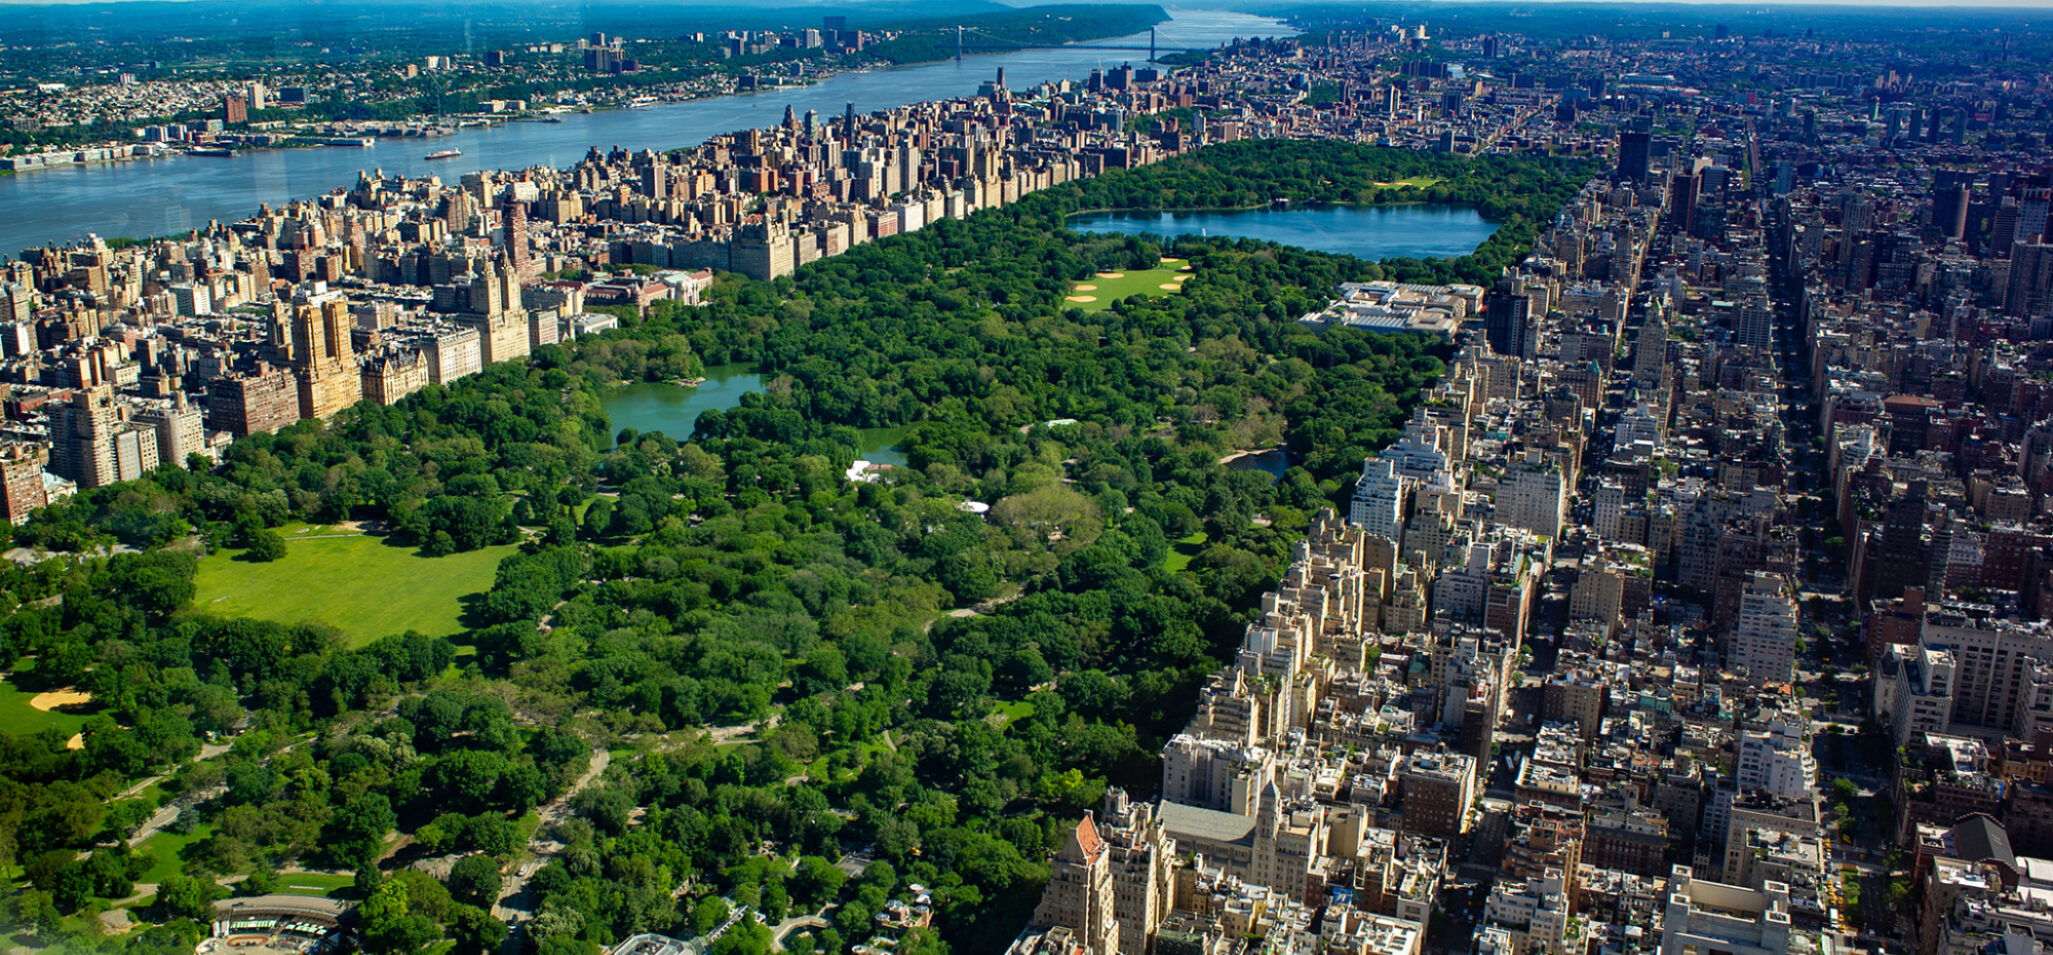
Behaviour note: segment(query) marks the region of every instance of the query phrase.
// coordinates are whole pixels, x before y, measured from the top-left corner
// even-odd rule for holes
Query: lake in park
[[[642,433],[659,432],[677,441],[689,440],[701,413],[708,410],[727,410],[737,406],[745,394],[763,392],[763,377],[749,364],[710,365],[705,371],[705,382],[694,389],[661,382],[640,382],[605,390],[600,399],[616,435],[628,427]],[[903,439],[905,428],[861,429],[863,459],[873,463],[904,466],[907,458],[897,445]]]
[[[1264,450],[1247,452],[1226,462],[1227,469],[1237,471],[1258,470],[1267,474],[1274,480],[1279,480],[1296,463],[1293,454],[1281,447]]]
[[[1397,205],[1365,206],[1336,205],[1273,209],[1162,212],[1108,212],[1077,215],[1066,223],[1075,231],[1153,236],[1166,239],[1184,235],[1228,236],[1264,240],[1328,253],[1349,254],[1372,261],[1395,257],[1444,258],[1469,254],[1499,228],[1469,207],[1417,203]]]

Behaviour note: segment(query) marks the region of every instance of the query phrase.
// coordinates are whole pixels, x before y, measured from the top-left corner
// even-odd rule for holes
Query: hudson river
[[[1146,52],[1098,50],[1082,45],[840,74],[810,86],[658,105],[650,108],[564,115],[562,124],[522,121],[431,139],[382,139],[373,148],[255,149],[232,158],[174,157],[0,176],[0,255],[10,256],[50,242],[62,243],[94,232],[103,237],[155,237],[203,227],[211,220],[235,221],[255,214],[260,203],[280,204],[352,184],[362,169],[455,179],[473,170],[568,166],[580,160],[590,147],[663,150],[694,145],[725,132],[776,125],[788,104],[801,116],[816,109],[823,119],[839,117],[849,102],[861,113],[929,100],[971,95],[1002,66],[1013,90],[1060,78],[1083,80],[1093,68],[1143,62]],[[1174,19],[1157,28],[1162,49],[1210,48],[1235,37],[1276,36],[1292,32],[1277,20],[1238,13],[1172,10]],[[1096,44],[1146,47],[1146,32]],[[463,151],[459,159],[429,162],[426,154],[455,146]]]

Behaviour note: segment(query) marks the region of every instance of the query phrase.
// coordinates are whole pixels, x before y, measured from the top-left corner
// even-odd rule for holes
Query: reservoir
[[[451,182],[474,170],[570,166],[592,149],[664,150],[692,146],[720,133],[777,125],[788,104],[801,116],[814,109],[824,118],[839,117],[849,102],[861,113],[931,100],[972,95],[1002,67],[1013,90],[1064,78],[1084,80],[1092,69],[1145,60],[1145,51],[1091,49],[1091,44],[1147,47],[1147,32],[1075,45],[839,74],[812,85],[629,109],[565,115],[562,123],[516,122],[430,139],[381,139],[371,148],[257,149],[227,158],[177,156],[112,164],[42,170],[0,177],[0,256],[14,256],[27,249],[79,239],[90,232],[105,238],[166,236],[254,215],[262,202],[274,206],[354,184],[359,172],[382,168],[387,174],[438,175]],[[1236,37],[1275,36],[1293,32],[1275,19],[1221,11],[1171,10],[1172,19],[1157,28],[1162,49],[1211,48]],[[460,158],[430,162],[427,154],[454,147],[463,151]]]
[[[739,405],[744,395],[764,391],[764,379],[749,363],[708,366],[704,373],[705,381],[694,389],[663,382],[638,382],[605,390],[600,394],[601,405],[607,414],[616,438],[621,431],[631,428],[641,433],[658,432],[681,443],[691,437],[701,414],[708,410],[726,411]],[[860,428],[862,458],[873,463],[904,466],[907,458],[898,446],[907,428]]]
[[[1396,257],[1443,258],[1467,255],[1495,232],[1498,226],[1467,206],[1416,204],[1357,206],[1337,205],[1274,209],[1195,211],[1150,211],[1087,213],[1071,218],[1066,225],[1075,231],[1154,236],[1165,239],[1183,235],[1224,236],[1264,240],[1323,252],[1352,255],[1373,261]]]

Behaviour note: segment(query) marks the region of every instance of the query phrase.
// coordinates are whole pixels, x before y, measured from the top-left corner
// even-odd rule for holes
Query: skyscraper
[[[1947,239],[1961,239],[1965,234],[1971,196],[1969,183],[1958,182],[1938,189],[1934,196],[1932,223],[1941,236]]]
[[[346,300],[340,293],[322,292],[294,304],[292,322],[293,361],[300,418],[325,418],[362,399],[362,381],[351,338],[352,321]]]
[[[505,211],[505,240],[510,271],[517,282],[529,274],[529,249],[527,215],[527,203],[509,196]]]
[[[1633,182],[1643,181],[1648,175],[1651,157],[1651,134],[1644,132],[1624,131],[1620,133],[1617,179]]]
[[[1764,298],[1756,296],[1749,298],[1738,305],[1735,323],[1735,339],[1739,345],[1766,350],[1772,347],[1773,313],[1769,302]]]
[[[2005,313],[2014,317],[2038,317],[2047,313],[2053,305],[2053,245],[2035,238],[2030,240],[2021,237],[2011,248],[2011,266],[2005,304]]]
[[[1531,301],[1527,296],[1506,288],[1501,288],[1487,297],[1485,308],[1485,337],[1492,350],[1499,354],[1525,359],[1531,358],[1534,345],[1532,330]]]
[[[522,358],[530,353],[531,340],[518,277],[510,265],[503,272],[488,261],[479,264],[477,272],[468,278],[466,302],[457,320],[478,330],[483,364]]]
[[[2053,213],[2053,189],[2043,185],[2029,185],[2021,190],[2018,220],[2013,241],[2024,241],[2032,236],[2047,234],[2049,213]],[[2034,177],[2039,182],[2042,178]]]

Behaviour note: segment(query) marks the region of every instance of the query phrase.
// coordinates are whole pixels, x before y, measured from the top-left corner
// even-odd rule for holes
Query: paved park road
[[[492,915],[512,925],[503,948],[504,955],[518,955],[522,948],[525,923],[533,914],[534,900],[528,897],[527,884],[532,874],[550,862],[566,847],[554,838],[554,828],[570,816],[570,800],[601,776],[610,764],[611,753],[603,747],[594,747],[588,770],[562,793],[538,809],[539,823],[527,846],[527,857],[506,881],[499,901],[494,905]]]

